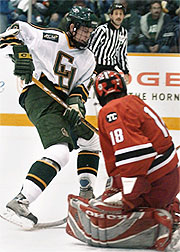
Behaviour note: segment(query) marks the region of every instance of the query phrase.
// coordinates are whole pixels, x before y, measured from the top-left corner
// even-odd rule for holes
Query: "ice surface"
[[[35,128],[33,127],[7,127],[1,126],[0,129],[0,164],[1,162],[0,171],[0,211],[2,211],[7,202],[13,198],[19,192],[24,178],[31,165],[36,159],[41,158],[41,154],[43,150]],[[56,252],[60,251],[63,252],[68,251],[72,252],[76,251],[81,252],[120,252],[124,251],[141,252],[150,251],[148,250],[133,250],[117,249],[99,248],[91,247],[67,235],[65,231],[65,225],[57,228],[32,231],[23,231],[19,228],[1,219],[0,220],[0,252]],[[58,220],[64,218],[67,214],[67,197],[69,193],[78,194],[79,192],[76,170],[76,161],[77,151],[72,151],[70,161],[62,170],[43,193],[31,206],[32,212],[38,217],[40,222],[44,222]],[[101,158],[99,174],[98,173],[97,184],[95,190],[96,197],[103,192],[107,176],[106,172],[105,172],[103,159]],[[180,144],[180,137],[178,131],[171,131],[176,146]],[[178,247],[180,252],[180,243]]]

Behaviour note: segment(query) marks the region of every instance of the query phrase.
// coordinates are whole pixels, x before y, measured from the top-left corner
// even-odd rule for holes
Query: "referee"
[[[95,31],[92,34],[89,45],[89,49],[94,53],[96,60],[96,66],[95,70],[98,74],[105,70],[111,70],[120,72],[121,70],[124,74],[124,78],[127,84],[129,83],[129,72],[127,58],[127,42],[128,44],[127,35],[127,30],[123,27],[121,25],[125,15],[125,7],[121,4],[117,3],[113,3],[109,9],[109,13],[110,21],[97,27]]]

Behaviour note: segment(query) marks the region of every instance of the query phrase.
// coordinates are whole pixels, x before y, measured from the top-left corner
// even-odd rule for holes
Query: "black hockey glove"
[[[75,96],[76,97],[68,97],[66,101],[66,104],[70,107],[66,109],[63,115],[66,120],[68,120],[71,126],[76,126],[81,124],[81,117],[84,117],[86,112],[85,107],[83,103],[79,97]]]
[[[32,81],[32,76],[34,69],[35,71],[34,65],[33,63],[31,54],[30,54],[28,49],[26,45],[15,45],[14,47],[13,45],[14,59],[15,67],[14,71],[14,75],[21,77],[22,80],[25,80],[26,85]]]

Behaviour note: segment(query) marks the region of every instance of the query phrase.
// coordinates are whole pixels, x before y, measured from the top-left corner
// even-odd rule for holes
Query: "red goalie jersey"
[[[105,190],[101,196],[96,199],[92,199],[88,201],[73,195],[69,195],[69,211],[67,228],[66,229],[67,233],[80,240],[94,246],[120,248],[136,248],[155,249],[160,251],[164,251],[168,244],[172,242],[172,247],[175,243],[176,235],[171,236],[174,231],[179,228],[180,218],[180,206],[179,201],[176,197],[179,191],[179,178],[178,157],[171,137],[166,127],[158,115],[146,104],[138,97],[131,95],[127,96],[127,89],[124,80],[120,74],[116,72],[107,70],[99,74],[95,81],[95,90],[97,98],[102,108],[99,113],[98,121],[99,123],[99,135],[107,172],[109,176],[107,181]]]
[[[100,140],[103,153],[106,165],[107,172],[109,176],[113,176],[119,174],[123,177],[129,177],[146,176],[151,183],[173,170],[178,165],[178,157],[170,135],[166,127],[160,117],[146,104],[136,96],[132,95],[126,96],[119,99],[114,99],[104,106],[100,111],[98,121]]]

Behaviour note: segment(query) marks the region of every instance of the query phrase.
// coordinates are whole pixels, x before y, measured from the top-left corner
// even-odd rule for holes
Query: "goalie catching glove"
[[[84,104],[78,96],[71,96],[73,97],[68,97],[66,100],[66,105],[67,103],[68,107],[65,111],[63,115],[66,120],[68,120],[71,126],[76,126],[80,124],[81,124],[81,118],[85,116],[85,112],[86,112]]]
[[[13,48],[14,55],[13,60],[15,64],[14,75],[21,77],[22,80],[25,80],[26,85],[27,84],[31,82],[32,82],[32,76],[34,69],[35,71],[34,65],[33,63],[31,54],[30,54],[28,49],[26,45],[14,45]]]
[[[105,203],[100,200],[94,199],[89,201],[77,196],[69,195],[68,200],[69,205],[66,232],[75,238],[92,246],[103,247],[121,248],[152,249],[163,251],[171,241],[172,227],[172,217],[168,211],[162,209],[148,208],[140,208],[135,211],[133,211],[126,213],[122,213],[121,206],[116,206]]]

